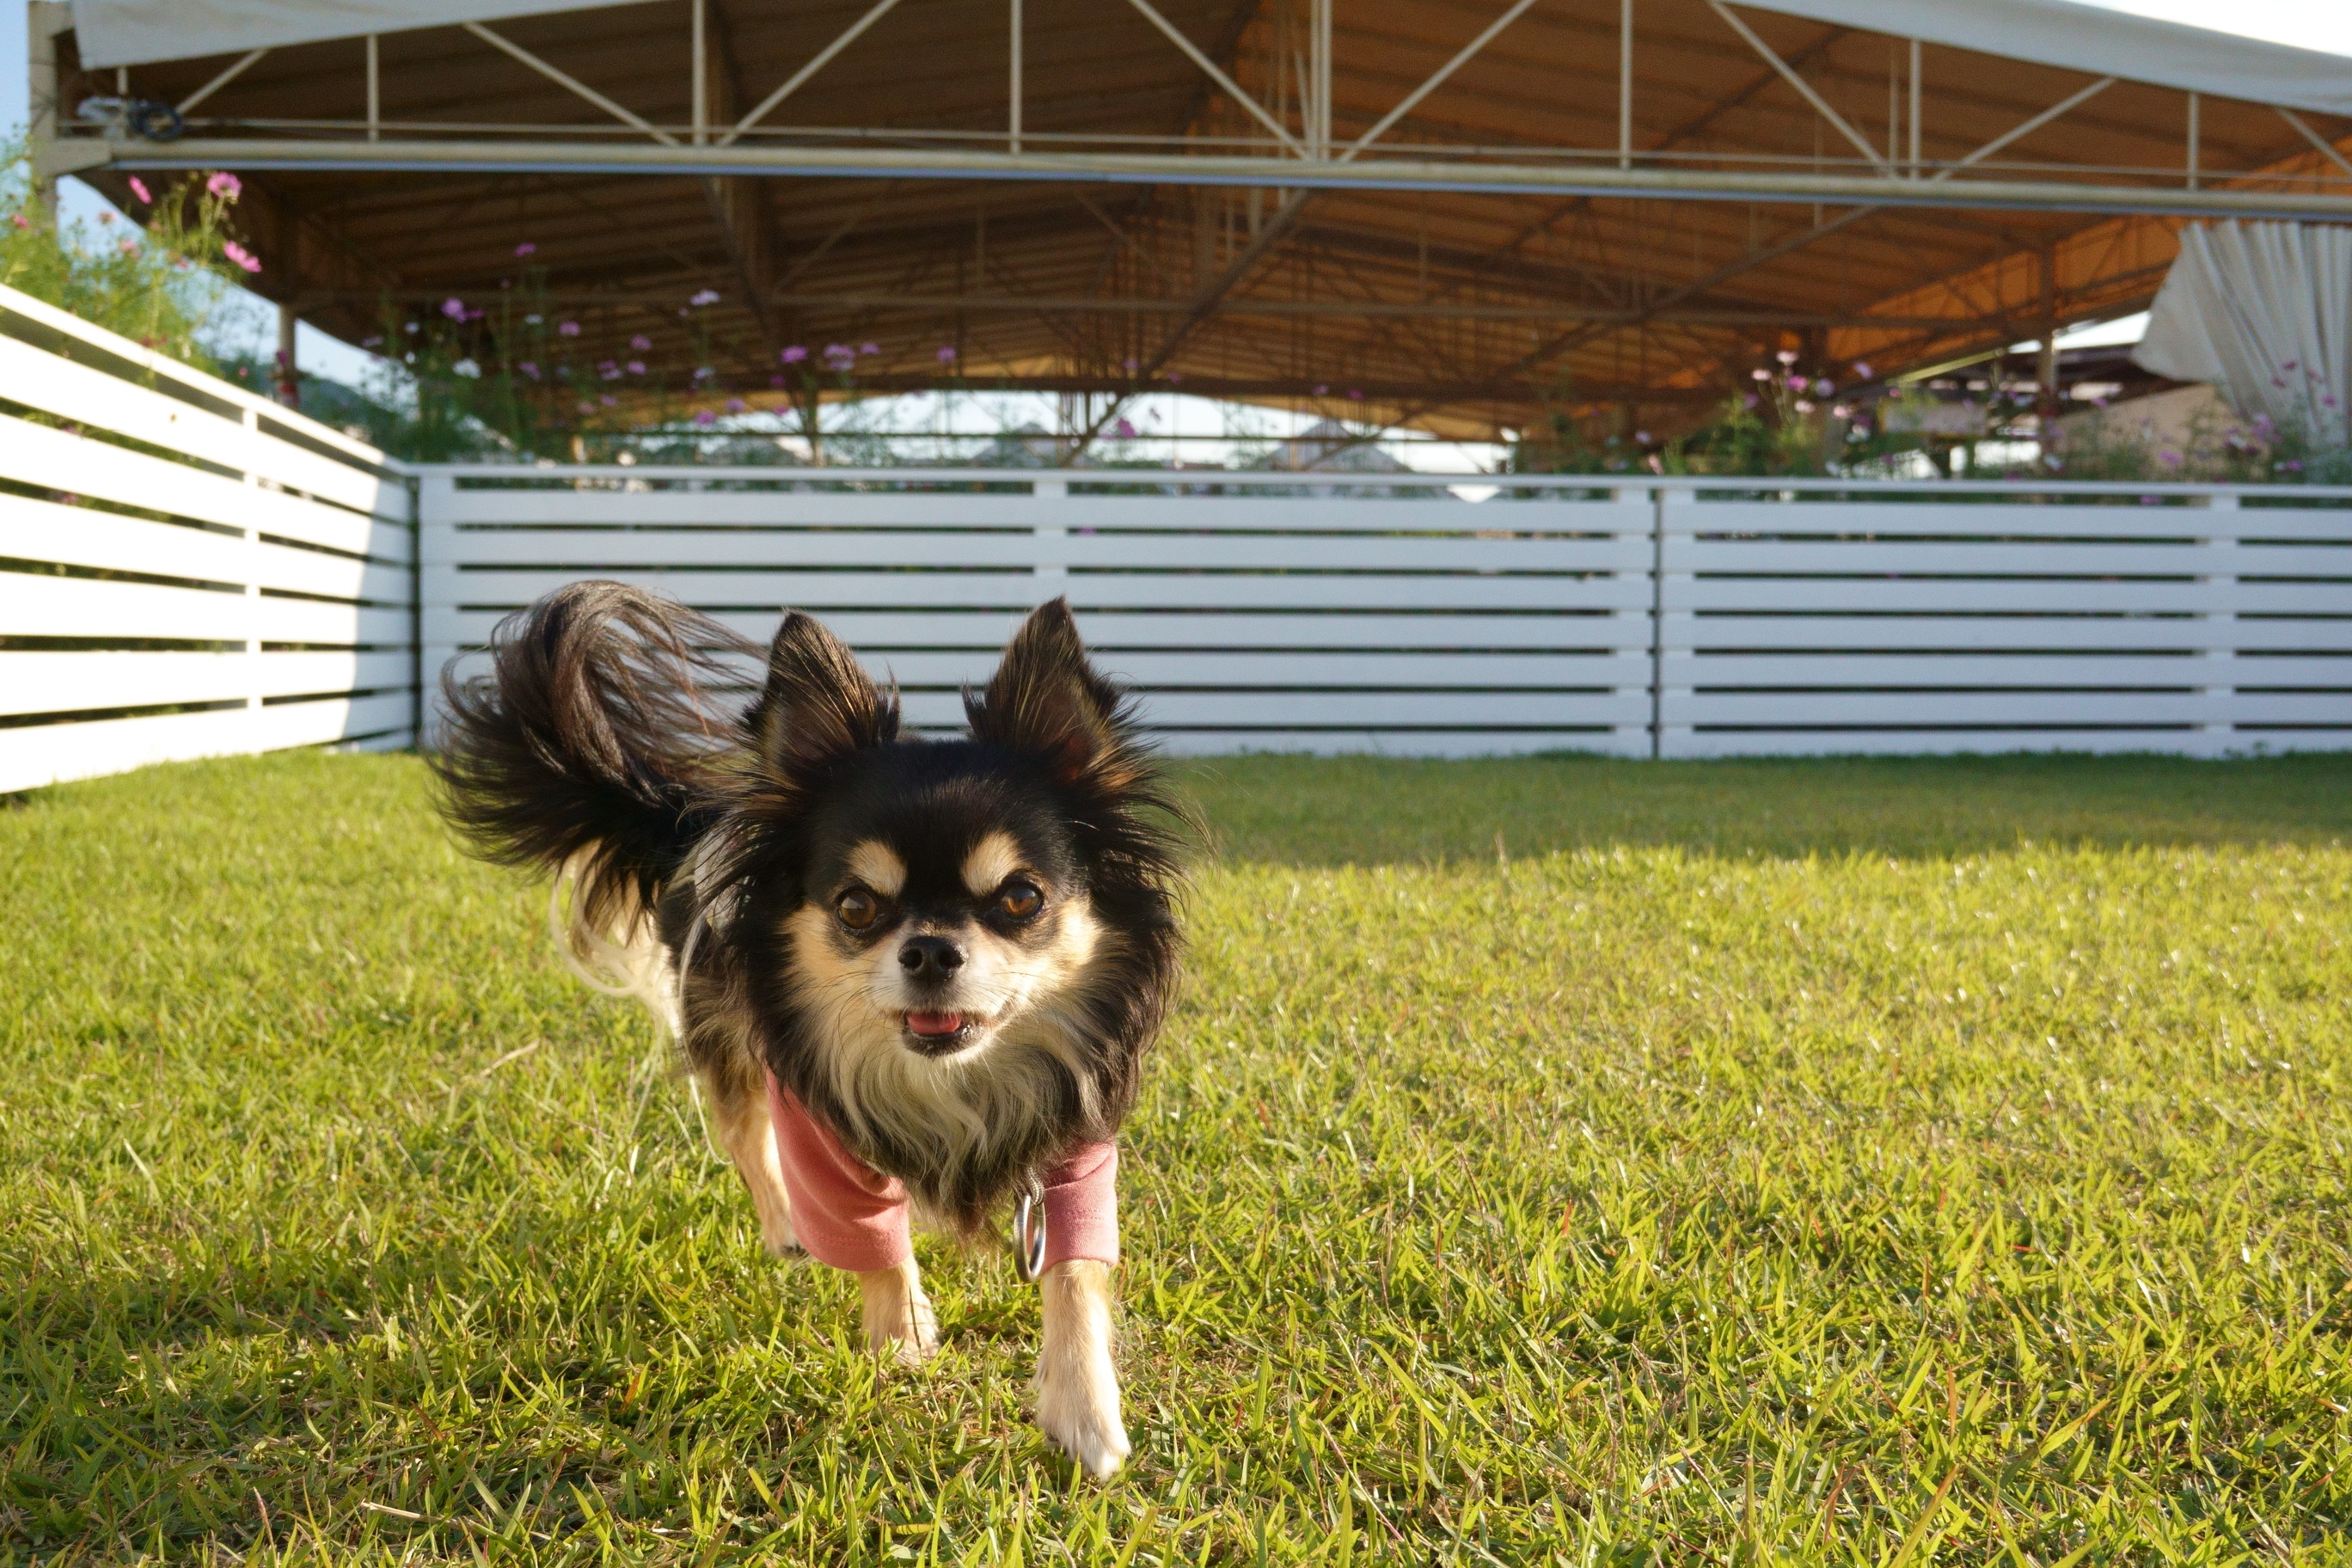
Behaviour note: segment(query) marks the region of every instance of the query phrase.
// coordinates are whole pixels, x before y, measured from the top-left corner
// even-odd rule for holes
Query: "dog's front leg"
[[[1131,1450],[1122,1422],[1119,1389],[1112,1356],[1112,1297],[1107,1263],[1075,1258],[1052,1266],[1041,1277],[1043,1338],[1036,1379],[1037,1417],[1046,1435],[1097,1479],[1113,1474]]]
[[[889,1356],[904,1365],[917,1365],[928,1360],[938,1349],[937,1320],[931,1304],[922,1289],[917,1262],[910,1257],[898,1267],[858,1273],[865,1333],[869,1352]]]

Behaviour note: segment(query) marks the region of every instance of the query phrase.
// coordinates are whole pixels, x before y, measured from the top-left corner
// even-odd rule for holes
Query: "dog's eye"
[[[837,916],[844,925],[853,930],[863,930],[871,926],[878,916],[879,903],[875,895],[862,888],[854,888],[838,896],[835,906]]]
[[[1015,920],[1025,920],[1034,915],[1042,906],[1043,895],[1037,888],[1026,882],[1013,882],[999,890],[996,900],[998,910],[1006,916]]]

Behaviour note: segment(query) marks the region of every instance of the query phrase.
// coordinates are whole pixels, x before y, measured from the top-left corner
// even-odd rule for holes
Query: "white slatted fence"
[[[1653,509],[1645,496],[1466,505],[1437,485],[1381,485],[1379,498],[1306,493],[1296,477],[1219,495],[1114,493],[1147,475],[835,474],[814,482],[804,470],[518,470],[458,468],[428,472],[422,494],[425,656],[431,668],[481,645],[499,618],[568,580],[609,577],[667,593],[764,641],[788,605],[814,613],[856,647],[877,677],[898,680],[911,725],[933,731],[961,724],[960,688],[984,682],[1018,618],[1042,601],[1066,594],[1103,665],[1137,689],[1147,722],[1171,750],[1379,751],[1430,754],[1579,749],[1645,755],[1651,721]]]
[[[983,680],[1017,617],[1043,599],[1066,593],[1104,663],[1140,691],[1146,721],[1176,751],[1297,750],[1460,754],[1570,749],[1675,757],[1752,753],[2151,750],[2200,754],[2352,746],[2352,492],[2184,486],[1790,483],[1772,489],[1662,479],[1601,490],[1591,477],[1513,476],[1483,503],[1456,499],[1444,478],[968,472],[451,468],[430,471],[423,489],[425,628],[428,668],[478,648],[498,619],[566,580],[604,575],[667,592],[764,640],[787,605],[819,614],[901,688],[917,727],[952,728],[961,684]]]
[[[1726,488],[1661,492],[1660,754],[2156,750],[2196,754],[2352,747],[2352,492],[2178,487],[2149,492],[2108,486],[2000,487],[1973,493],[1943,484],[1839,492],[1814,486],[1763,497]]]
[[[410,485],[373,449],[220,379],[201,374],[16,292],[0,288],[0,793],[173,759],[338,742],[394,746],[411,742],[415,725],[414,542]]]

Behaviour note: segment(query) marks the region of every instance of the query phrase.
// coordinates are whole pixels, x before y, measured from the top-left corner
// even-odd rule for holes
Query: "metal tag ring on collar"
[[[1044,1271],[1047,1243],[1047,1223],[1041,1193],[1033,1187],[1022,1191],[1015,1197],[1013,1224],[1013,1249],[1015,1270],[1024,1283],[1034,1282]]]

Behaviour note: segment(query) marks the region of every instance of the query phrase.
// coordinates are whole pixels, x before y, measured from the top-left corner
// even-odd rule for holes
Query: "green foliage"
[[[201,370],[219,368],[205,331],[234,279],[244,276],[231,216],[238,188],[233,179],[199,174],[184,177],[145,207],[136,229],[102,214],[100,222],[59,224],[37,202],[25,150],[19,143],[0,148],[0,282]]]
[[[1571,758],[1466,763],[1229,758],[1185,774],[1224,845],[1192,898],[1192,977],[1124,1141],[1124,1351],[1135,1465],[1098,1489],[1049,1453],[1023,1410],[1037,1311],[1003,1261],[923,1247],[947,1345],[923,1373],[880,1369],[856,1348],[856,1289],[838,1274],[763,1259],[746,1202],[639,1012],[583,988],[552,960],[539,891],[460,857],[433,820],[415,759],[299,754],[171,767],[39,793],[0,813],[0,1038],[9,1089],[0,1099],[0,1553],[14,1562],[1012,1563],[2341,1563],[2352,1529],[2352,1168],[2350,758],[1628,764]]]

